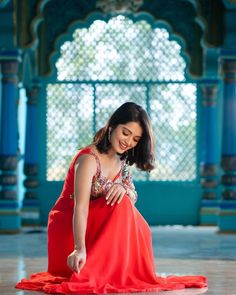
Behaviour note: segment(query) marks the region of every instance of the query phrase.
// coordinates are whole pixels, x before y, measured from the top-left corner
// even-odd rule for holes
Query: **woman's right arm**
[[[74,200],[75,202],[74,207],[73,222],[74,244],[74,250],[68,257],[67,265],[73,270],[78,272],[82,269],[85,264],[86,260],[86,251],[85,238],[89,205],[92,181],[97,169],[96,162],[93,156],[87,155],[82,155],[78,160],[75,165],[74,188]]]

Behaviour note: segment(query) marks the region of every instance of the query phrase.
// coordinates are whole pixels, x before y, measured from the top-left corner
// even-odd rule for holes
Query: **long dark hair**
[[[130,165],[136,164],[137,168],[138,168],[144,171],[151,171],[154,167],[154,140],[153,133],[149,118],[145,110],[139,105],[133,102],[128,102],[121,105],[112,115],[105,126],[102,128],[95,134],[93,143],[95,144],[99,152],[103,153],[107,153],[111,146],[111,144],[108,138],[109,128],[113,130],[120,124],[126,124],[130,122],[135,122],[139,123],[142,128],[143,132],[141,138],[136,146],[131,150],[129,150],[123,154],[121,154],[121,160],[126,158],[126,162]]]

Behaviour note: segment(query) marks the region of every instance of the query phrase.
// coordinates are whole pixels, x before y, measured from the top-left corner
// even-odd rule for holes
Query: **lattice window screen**
[[[167,84],[152,85],[150,93],[150,103],[151,109],[150,113],[156,139],[156,148],[157,168],[150,174],[150,179],[153,180],[157,179],[165,181],[181,181],[193,179],[196,177],[196,167],[194,162],[196,154],[196,145],[195,141],[196,135],[196,86],[193,84],[174,84]]]
[[[78,148],[80,146],[84,146],[92,140],[93,128],[93,90],[90,85],[82,84],[50,84],[47,88],[47,180],[62,180],[66,173],[72,156]]]
[[[127,101],[134,101],[143,106],[149,112],[153,125],[156,138],[156,168],[149,177],[146,173],[134,172],[134,179],[139,180],[153,180],[186,181],[196,179],[196,84],[185,82],[185,70],[186,64],[181,54],[181,46],[175,41],[170,41],[168,30],[161,28],[152,28],[150,24],[143,20],[134,23],[131,19],[123,16],[112,17],[108,22],[97,20],[89,27],[75,30],[72,41],[64,43],[61,47],[61,56],[56,64],[58,76],[58,80],[53,84],[49,84],[47,90],[47,180],[63,180],[70,161],[77,149],[90,143],[95,132],[104,125],[111,114],[119,105]]]

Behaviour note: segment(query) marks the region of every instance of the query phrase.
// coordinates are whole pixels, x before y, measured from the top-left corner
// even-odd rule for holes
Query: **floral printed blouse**
[[[93,178],[91,190],[91,200],[93,200],[105,195],[111,187],[114,184],[118,183],[122,185],[126,190],[128,195],[134,203],[136,202],[137,198],[137,194],[133,183],[131,174],[129,170],[129,165],[125,163],[125,160],[121,162],[121,168],[119,172],[115,177],[113,180],[111,180],[102,175],[101,170],[101,164],[99,159],[97,155],[90,148],[90,150],[89,154],[93,155],[95,157],[97,164],[97,171]],[[133,192],[132,197],[129,193],[130,189]]]

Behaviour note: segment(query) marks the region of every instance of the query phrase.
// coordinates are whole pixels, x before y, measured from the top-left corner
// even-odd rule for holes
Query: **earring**
[[[108,140],[110,143],[111,137],[111,128],[109,128],[108,133]]]
[[[134,157],[134,147],[132,150],[132,157]]]

